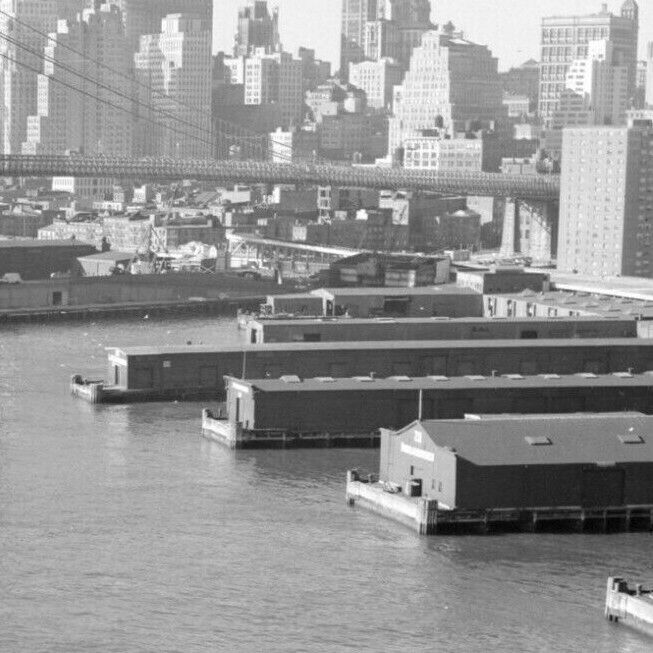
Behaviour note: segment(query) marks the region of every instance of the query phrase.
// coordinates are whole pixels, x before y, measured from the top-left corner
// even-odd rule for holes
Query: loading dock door
[[[598,507],[618,506],[623,504],[624,494],[625,470],[616,467],[602,468],[583,469],[582,478],[582,505],[587,508]]]

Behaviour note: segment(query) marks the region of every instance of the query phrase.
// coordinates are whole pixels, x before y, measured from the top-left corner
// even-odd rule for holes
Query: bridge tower
[[[557,252],[557,245],[559,206],[559,202],[555,201],[533,200],[526,200],[514,198],[507,198],[505,203],[501,249],[501,255],[508,256],[517,253],[541,261],[548,261],[556,258]]]

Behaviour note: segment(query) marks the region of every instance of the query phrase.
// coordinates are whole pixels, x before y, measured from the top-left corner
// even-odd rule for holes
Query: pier
[[[624,579],[617,577],[608,577],[605,607],[605,618],[616,624],[626,625],[653,636],[653,591],[645,590],[641,584],[637,584],[634,588],[630,588]]]

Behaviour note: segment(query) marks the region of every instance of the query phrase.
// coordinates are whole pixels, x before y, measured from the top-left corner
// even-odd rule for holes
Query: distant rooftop
[[[320,296],[328,295],[351,296],[413,296],[436,295],[476,295],[480,294],[471,288],[461,287],[451,283],[444,285],[424,286],[408,288],[386,287],[357,287],[327,288],[317,289],[311,292],[313,295]]]

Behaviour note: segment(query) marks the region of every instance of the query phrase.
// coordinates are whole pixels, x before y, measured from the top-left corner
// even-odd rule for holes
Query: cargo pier
[[[222,400],[225,393],[224,376],[246,379],[280,378],[285,375],[295,375],[300,378],[372,376],[385,378],[395,376],[441,376],[569,374],[579,373],[602,374],[627,371],[641,373],[653,369],[653,340],[632,338],[586,339],[412,341],[287,343],[233,347],[203,346],[113,348],[108,355],[108,381],[85,381],[79,374],[72,378],[71,387],[72,394],[97,403],[121,403],[143,401],[198,399]]]
[[[382,430],[379,472],[364,477],[354,469],[347,474],[346,498],[349,505],[366,508],[413,528],[421,534],[563,531],[590,532],[649,531],[653,524],[653,486],[650,482],[653,466],[653,417],[634,412],[608,414],[471,416],[462,420],[435,420],[417,421],[397,431]]]
[[[632,589],[624,579],[617,577],[609,577],[607,584],[605,611],[605,616],[609,621],[631,627],[649,635],[653,636],[653,591],[644,589],[642,585],[637,583]]]

